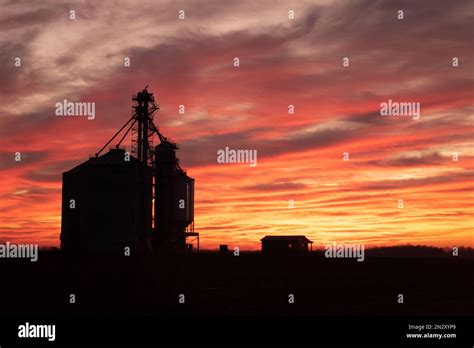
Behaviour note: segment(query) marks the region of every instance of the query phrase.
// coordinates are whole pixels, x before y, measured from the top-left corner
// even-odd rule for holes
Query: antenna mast
[[[129,126],[116,146],[118,148],[128,133],[131,131],[131,154],[140,161],[150,166],[154,166],[154,152],[153,139],[156,134],[161,143],[169,141],[162,135],[154,124],[153,119],[155,112],[159,111],[159,105],[155,102],[153,94],[147,91],[148,85],[142,91],[132,96],[134,112],[132,116],[106,144],[96,153],[96,158],[122,131],[122,130]]]

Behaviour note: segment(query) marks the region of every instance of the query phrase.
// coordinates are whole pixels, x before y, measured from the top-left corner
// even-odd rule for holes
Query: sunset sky
[[[170,1],[0,1],[0,241],[59,246],[61,215],[61,173],[88,159],[131,117],[131,96],[148,84],[161,108],[154,120],[163,134],[180,144],[179,155],[182,167],[196,180],[196,230],[201,233],[201,246],[210,249],[222,244],[257,250],[264,235],[306,235],[319,247],[328,243],[363,243],[367,246],[410,244],[442,246],[474,246],[474,128],[473,105],[474,1],[263,1]],[[96,102],[96,118],[55,116],[55,104],[64,100]],[[389,100],[421,103],[421,118],[380,116],[380,104]],[[257,150],[258,165],[217,163],[217,151],[225,148]],[[124,67],[124,57],[130,57],[131,67]],[[288,114],[288,105],[295,105],[295,114]],[[179,10],[185,10],[185,20],[178,19]],[[21,162],[15,162],[15,152],[21,152]],[[185,106],[185,115],[177,112],[180,104]],[[21,58],[21,67],[15,67],[15,57]],[[235,56],[240,59],[240,67],[233,66]],[[458,58],[459,66],[453,68],[453,56]],[[343,66],[343,57],[349,57],[349,66]],[[349,153],[349,161],[343,161],[343,152]],[[70,10],[75,10],[76,18],[70,20]],[[398,10],[403,10],[404,18],[398,20]],[[404,207],[398,208],[398,199],[403,199]],[[294,19],[289,19],[289,11],[294,11]]]

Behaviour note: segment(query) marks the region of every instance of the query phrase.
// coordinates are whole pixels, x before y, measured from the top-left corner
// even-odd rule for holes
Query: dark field
[[[393,316],[465,316],[474,314],[474,260],[451,257],[437,258],[410,258],[366,257],[365,262],[343,259],[325,259],[319,254],[304,256],[270,257],[255,253],[243,253],[239,256],[205,253],[176,256],[113,257],[93,256],[80,258],[63,256],[59,253],[49,252],[41,254],[37,263],[26,260],[0,260],[0,273],[2,277],[0,304],[2,317],[21,317],[31,315],[71,317],[78,315],[101,315],[216,316]],[[76,304],[69,304],[69,294],[76,294]],[[294,304],[288,304],[288,294],[295,294]],[[397,303],[398,294],[404,294],[404,304]],[[185,294],[185,304],[179,304],[179,294]]]

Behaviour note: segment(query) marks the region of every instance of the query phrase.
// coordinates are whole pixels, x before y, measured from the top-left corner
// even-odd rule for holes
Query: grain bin
[[[147,250],[151,245],[152,211],[152,168],[132,157],[122,149],[113,149],[101,157],[94,157],[72,169],[63,173],[61,248],[66,251],[97,252],[123,252],[128,246],[131,252]]]
[[[180,168],[179,161],[176,156],[177,145],[169,141],[165,141],[155,147],[155,244],[158,249],[167,250],[184,251],[186,247],[186,237],[189,236],[185,228],[194,223],[194,179],[186,175],[185,171]]]

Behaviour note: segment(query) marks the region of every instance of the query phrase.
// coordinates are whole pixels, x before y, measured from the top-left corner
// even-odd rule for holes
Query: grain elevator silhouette
[[[133,115],[94,156],[85,162],[63,173],[61,244],[61,249],[67,252],[122,252],[128,247],[131,252],[144,252],[154,250],[166,252],[181,252],[192,250],[192,242],[196,241],[199,250],[199,234],[194,231],[194,179],[188,176],[180,166],[176,153],[178,146],[160,133],[153,120],[153,116],[160,109],[153,96],[146,88],[133,96]],[[119,146],[129,133],[131,133],[131,153],[127,152]],[[116,139],[116,145],[106,153],[101,153]]]

